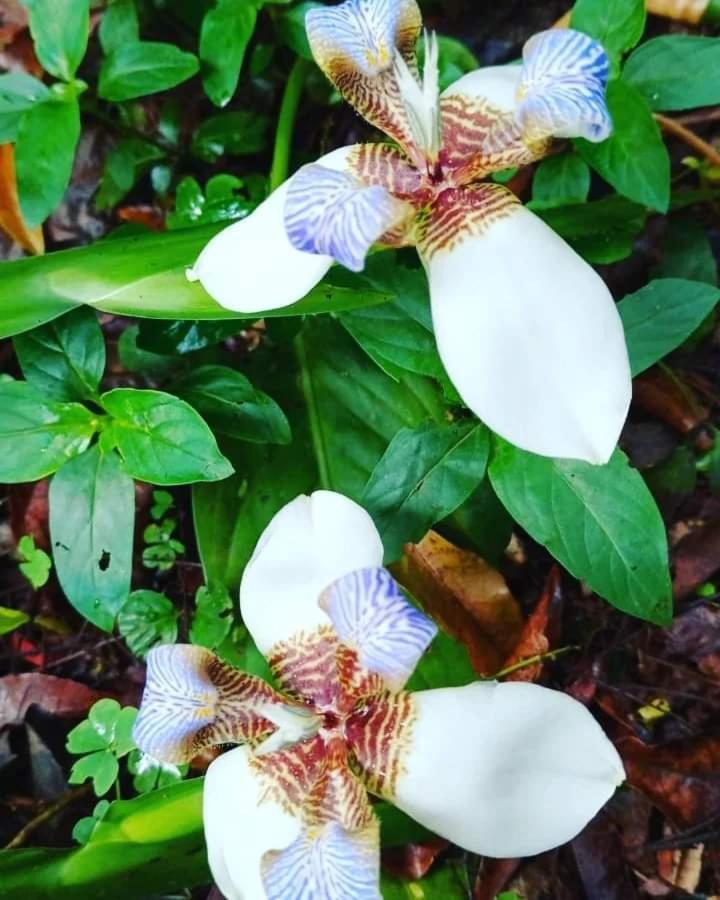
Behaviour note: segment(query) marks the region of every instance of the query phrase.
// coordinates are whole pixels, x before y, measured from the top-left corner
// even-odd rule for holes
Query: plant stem
[[[331,485],[326,452],[318,412],[318,401],[309,371],[306,351],[302,331],[295,338],[293,344],[298,365],[300,389],[306,406],[311,437],[311,441],[318,468],[319,487],[326,490],[330,489]]]
[[[306,77],[310,69],[309,62],[301,58],[297,58],[292,68],[285,87],[279,114],[274,146],[272,163],[269,178],[271,191],[279,187],[288,177],[290,153],[295,121]]]
[[[495,680],[503,678],[517,671],[548,661],[553,661],[558,657],[566,653],[581,649],[576,645],[569,645],[558,649],[523,659],[512,665],[495,673],[491,680]]]

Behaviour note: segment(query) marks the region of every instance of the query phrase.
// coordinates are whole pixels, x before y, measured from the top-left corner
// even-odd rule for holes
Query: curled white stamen
[[[439,48],[436,34],[425,31],[424,36],[425,59],[422,82],[419,81],[400,54],[396,52],[394,60],[394,70],[401,97],[407,114],[414,143],[429,162],[436,162],[440,152],[442,139],[439,100]]]

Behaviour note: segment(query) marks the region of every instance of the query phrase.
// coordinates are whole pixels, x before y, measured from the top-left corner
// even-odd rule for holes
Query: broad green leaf
[[[108,750],[101,750],[82,757],[73,764],[68,780],[70,784],[80,784],[90,779],[93,783],[93,788],[96,796],[100,797],[108,792],[117,779],[119,772],[119,764],[115,755]]]
[[[225,154],[241,156],[259,153],[267,148],[269,140],[271,121],[270,117],[248,110],[239,110],[220,114],[205,119],[194,133],[191,147],[193,154],[208,162],[215,162]]]
[[[108,438],[118,449],[129,474],[140,480],[160,485],[168,485],[225,479],[233,472],[232,466],[220,452],[211,431],[201,417],[185,402],[169,394],[158,391],[118,388],[104,394],[101,399],[103,407],[113,418]]]
[[[101,18],[99,29],[99,37],[102,48],[106,55],[126,43],[136,43],[139,39],[139,25],[135,0],[111,0]]]
[[[42,394],[26,381],[0,382],[0,440],[3,450],[0,456],[0,482],[14,483],[38,480],[54,472],[70,459],[86,449],[99,424],[98,419],[81,404],[46,401]]]
[[[92,398],[96,392],[105,367],[105,344],[95,311],[85,308],[78,308],[48,324],[15,337],[13,342],[20,366],[27,380],[45,396],[53,400],[68,401]]]
[[[667,541],[664,525],[651,494],[639,473],[630,467],[626,457],[618,449],[606,466],[596,466],[580,461],[553,459],[529,454],[497,438],[489,470],[494,489],[515,520],[538,542],[546,547],[573,576],[584,581],[601,596],[622,611],[659,624],[668,624],[672,614]]]
[[[215,5],[204,15],[200,36],[199,56],[203,66],[202,77],[206,94],[216,106],[225,106],[233,96],[237,87],[240,72],[248,44],[255,30],[257,11],[253,6],[237,2],[237,0],[216,0]]]
[[[608,264],[630,256],[635,242],[644,228],[647,215],[644,207],[619,195],[613,195],[600,200],[566,206],[534,209],[538,215],[588,261],[597,264]]]
[[[469,421],[438,425],[431,423],[414,428],[402,428],[393,438],[366,485],[361,502],[374,519],[382,538],[387,563],[400,558],[405,543],[418,541],[437,522],[449,515],[463,503],[484,478],[489,451],[489,437],[487,429],[478,422]]]
[[[86,51],[90,24],[89,15],[89,0],[23,0],[24,5],[28,8],[30,28],[36,54],[45,71],[67,82],[73,79]]]
[[[676,34],[653,38],[634,51],[627,61],[623,74],[624,79],[640,92],[653,110],[682,110],[720,103],[720,38]]]
[[[714,308],[720,299],[720,290],[712,285],[680,279],[655,279],[638,291],[622,300],[618,307],[624,326],[633,376],[642,372],[680,345],[701,323]]]
[[[613,134],[605,141],[595,144],[582,139],[576,139],[575,144],[585,161],[620,193],[633,200],[660,212],[667,212],[670,198],[670,161],[660,130],[645,99],[636,87],[623,80],[615,80],[608,85],[607,100],[613,123]]]
[[[101,66],[97,93],[102,99],[119,102],[170,89],[190,78],[198,72],[199,64],[196,56],[182,50],[173,44],[147,41],[122,43],[106,57]]]
[[[96,207],[101,210],[112,207],[119,203],[132,188],[136,182],[153,163],[165,157],[165,151],[148,141],[133,137],[121,139],[106,157],[101,184],[95,200]]]
[[[7,634],[15,630],[30,621],[30,617],[21,611],[2,606],[0,606],[0,636]]]
[[[447,862],[436,866],[422,879],[416,881],[398,880],[383,874],[381,880],[381,891],[383,900],[466,900],[470,895],[470,887],[467,872],[463,863],[458,863]]]
[[[275,20],[280,38],[299,56],[312,62],[313,58],[306,33],[305,22],[306,15],[311,9],[320,8],[323,4],[314,0],[305,0],[282,14]]]
[[[180,182],[175,193],[175,208],[167,217],[168,230],[173,230],[218,222],[229,222],[246,217],[257,205],[247,197],[245,182],[235,176],[220,174],[209,179],[204,192],[195,178],[186,175]]]
[[[41,81],[23,72],[19,71],[0,75],[0,143],[14,142],[16,138],[18,129],[22,114],[36,103],[47,98],[48,89]]]
[[[76,147],[80,134],[80,115],[77,96],[70,86],[63,94],[53,93],[27,110],[19,124],[15,149],[15,161],[20,205],[24,220],[30,228],[40,225],[60,203],[70,180]]]
[[[127,642],[129,648],[134,654],[144,656],[155,644],[173,644],[177,637],[177,625],[178,613],[170,600],[164,595],[152,590],[137,590],[132,592],[121,608],[118,614],[118,629]]]
[[[227,589],[222,585],[215,585],[211,587],[203,586],[198,589],[195,599],[196,607],[190,630],[190,638],[193,644],[197,644],[212,649],[217,648],[227,637],[233,625],[233,601]]]
[[[51,320],[74,306],[85,303],[113,314],[168,319],[233,319],[240,321],[238,315],[217,305],[198,283],[189,282],[185,274],[210,238],[224,226],[213,225],[160,234],[145,234],[102,241],[90,246],[0,264],[4,300],[0,307],[0,337],[12,336]],[[335,282],[337,272],[333,272],[302,300],[292,306],[247,317],[253,319],[282,316],[296,316],[349,309],[389,300],[393,296],[373,290],[362,278],[344,279],[342,285]]]
[[[587,164],[577,153],[569,152],[547,158],[540,163],[534,174],[531,208],[535,210],[586,203],[590,187],[590,171]]]
[[[18,566],[21,572],[28,580],[35,591],[47,583],[52,565],[51,559],[45,551],[40,548],[36,547],[34,537],[30,535],[23,535],[18,543],[18,551],[22,560]],[[29,618],[25,616],[25,622]]]
[[[50,525],[54,560],[59,581],[70,603],[86,618],[98,627],[109,632],[113,629],[117,613],[127,598],[131,582],[135,496],[133,483],[114,452],[104,453],[97,446],[66,464],[54,478],[50,487]]]
[[[661,261],[652,271],[653,278],[681,278],[718,285],[718,268],[706,228],[695,217],[679,216],[668,221],[663,243],[663,253]]]
[[[583,32],[597,40],[616,59],[639,42],[645,29],[646,13],[645,0],[577,0],[572,12],[571,27]]]
[[[172,384],[173,392],[193,406],[205,419],[214,431],[237,439],[261,443],[289,443],[291,439],[290,427],[283,411],[271,397],[253,387],[245,375],[229,367],[217,365],[206,365],[193,370]]]

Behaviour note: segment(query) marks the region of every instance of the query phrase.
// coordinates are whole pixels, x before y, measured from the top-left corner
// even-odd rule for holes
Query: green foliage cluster
[[[264,198],[274,120],[265,101],[298,57],[310,58],[302,21],[309,2],[108,0],[88,63],[89,0],[25,0],[37,56],[52,84],[18,72],[0,76],[0,141],[14,141],[20,209],[29,227],[40,224],[59,205],[69,181],[82,122],[102,121],[118,136],[105,162],[96,206],[112,210],[145,178],[169,214],[162,235],[127,227],[94,245],[4,264],[0,336],[12,337],[22,379],[0,379],[0,483],[27,482],[50,476],[51,562],[67,599],[84,618],[107,633],[117,629],[135,655],[183,635],[248,671],[269,674],[237,616],[233,598],[257,538],[277,510],[298,494],[323,487],[346,493],[367,507],[382,534],[388,563],[399,559],[403,546],[438,525],[492,560],[509,518],[609,603],[628,614],[665,625],[672,611],[666,533],[650,486],[619,449],[605,467],[537,457],[505,443],[463,410],[436,351],[425,277],[398,253],[373,255],[361,276],[335,269],[296,306],[266,314],[261,347],[245,356],[227,353],[227,343],[264,316],[245,321],[222,309],[185,276],[185,268],[226,221],[246,215]],[[614,60],[608,98],[615,131],[602,145],[576,140],[535,168],[530,207],[591,263],[606,264],[628,258],[650,215],[664,212],[672,240],[654,279],[619,303],[634,375],[640,374],[692,338],[720,300],[715,264],[703,229],[686,226],[682,211],[692,203],[718,199],[711,171],[698,162],[690,191],[671,183],[668,151],[653,113],[720,103],[720,39],[675,34],[642,42],[646,12],[642,0],[577,0],[571,24],[603,42]],[[129,734],[135,712],[107,699],[69,736],[68,750],[82,755],[72,768],[71,783],[90,779],[100,799],[118,783],[123,759],[141,798],[100,802],[74,833],[83,846],[73,851],[21,851],[0,859],[0,898],[43,897],[140,896],[201,884],[207,878],[200,824],[200,780],[182,781],[140,757]],[[194,534],[205,578],[185,623],[171,598],[157,590],[131,590],[137,481],[157,486],[143,538],[143,563],[161,578],[187,553],[173,513],[176,486],[191,485]],[[456,643],[441,634],[413,680],[423,688],[465,683],[473,672]],[[99,311],[135,318],[116,344],[119,358],[135,386],[109,387]],[[441,39],[441,76],[445,85],[477,65],[472,53],[456,40]],[[460,875],[447,865],[422,882],[425,897],[464,897]],[[22,570],[36,588],[48,577],[50,558],[24,538]],[[337,98],[308,66],[306,102],[331,110]],[[180,84],[211,113],[193,119],[189,134],[175,88]],[[382,807],[386,844],[412,837],[408,823]],[[0,607],[0,634],[23,625],[22,615]],[[720,454],[701,461],[716,491],[720,483]],[[275,163],[289,152],[289,136],[278,129]],[[387,883],[385,896],[411,896],[406,886]],[[152,97],[155,120],[141,100]],[[166,29],[175,42],[156,40]]]

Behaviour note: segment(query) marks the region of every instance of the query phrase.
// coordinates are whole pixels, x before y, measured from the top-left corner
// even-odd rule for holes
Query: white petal
[[[521,65],[505,65],[482,68],[465,75],[448,87],[443,93],[443,97],[462,95],[470,99],[484,99],[491,105],[501,112],[512,112],[516,106],[516,95],[521,81],[523,70]]]
[[[320,594],[335,580],[357,569],[382,566],[383,546],[372,519],[362,507],[339,493],[318,490],[310,496],[301,495],[279,511],[264,531],[244,572],[240,590],[240,600],[242,615],[260,650],[265,653],[275,644],[301,631],[310,631],[320,626],[330,624],[330,620],[319,604]]]
[[[205,246],[190,275],[199,279],[206,291],[223,307],[242,313],[252,313],[280,308],[293,304],[307,294],[325,275],[333,262],[332,258],[296,250],[289,241],[284,224],[285,200],[291,178],[280,187],[249,216],[223,230]],[[338,148],[317,161],[326,167],[342,172],[353,147]]]
[[[439,352],[451,379],[466,404],[493,430],[519,447],[538,454],[604,463],[610,458],[624,422],[631,398],[630,370],[622,325],[611,295],[601,278],[556,234],[531,212],[519,205],[487,226],[482,234],[467,235],[450,250],[439,250],[427,263],[433,318]]]
[[[209,864],[215,881],[227,900],[265,900],[266,895],[261,876],[262,855],[271,850],[283,850],[297,839],[301,830],[301,821],[289,814],[270,797],[263,796],[263,787],[249,764],[251,753],[246,747],[239,747],[222,755],[209,766],[205,779],[203,798],[203,817]]]
[[[464,687],[419,692],[413,695],[417,716],[412,729],[411,748],[403,760],[406,769],[397,782],[394,803],[426,827],[473,852],[507,859],[537,854],[572,839],[604,805],[625,777],[618,753],[588,711],[570,696],[534,685],[521,683],[477,683]]]

